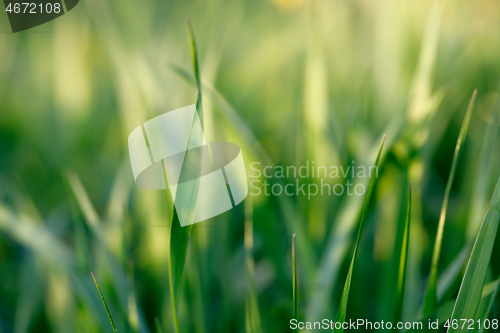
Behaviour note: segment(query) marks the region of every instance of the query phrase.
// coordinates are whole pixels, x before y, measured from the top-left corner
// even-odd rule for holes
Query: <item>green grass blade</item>
[[[473,93],[467,109],[465,117],[463,121],[455,149],[450,172],[446,187],[438,225],[432,260],[430,273],[426,291],[423,315],[426,316],[435,311],[437,307],[437,291],[438,269],[445,223],[447,212],[450,194],[460,155],[462,146],[466,136],[477,92],[477,88]]]
[[[125,273],[116,256],[112,251],[108,240],[106,236],[106,230],[101,218],[97,213],[79,177],[75,172],[68,170],[66,174],[70,187],[74,195],[76,201],[88,226],[92,236],[97,241],[96,244],[102,248],[101,254],[110,270],[113,281],[113,287],[116,289],[121,308],[128,309],[129,295],[132,290]],[[140,321],[144,320],[142,314],[140,314]],[[133,325],[133,323],[129,321],[129,324]]]
[[[20,264],[20,270],[23,274],[20,274],[20,292],[17,298],[16,313],[14,321],[15,333],[21,333],[30,332],[29,328],[36,320],[37,310],[46,287],[42,282],[41,279],[35,279],[32,277],[37,276],[37,271],[36,262],[33,256],[26,256]]]
[[[394,321],[395,323],[401,321],[404,298],[404,292],[406,279],[407,265],[408,256],[410,227],[411,215],[411,193],[412,186],[410,181],[408,196],[408,202],[407,213],[404,230],[403,236],[403,240],[400,252],[401,253],[398,274],[398,278],[395,301],[396,299]]]
[[[488,318],[493,308],[498,294],[500,290],[500,282],[499,284],[500,279],[495,280],[484,286],[483,293],[483,298],[481,301],[482,303],[485,296],[487,299],[487,304],[483,307],[481,303],[480,303],[479,309],[476,315],[476,321],[481,319],[481,322]],[[480,329],[474,330],[474,332],[485,332],[484,324]],[[482,307],[485,310],[481,311]]]
[[[163,333],[163,331],[161,327],[161,324],[157,316],[155,319],[155,323],[156,333]]]
[[[190,19],[188,19],[187,22],[189,37],[190,41],[192,61],[193,69],[197,90],[197,99],[196,108],[198,112],[201,124],[203,125],[202,99],[202,91],[200,75],[198,55],[196,42],[193,28]]]
[[[417,321],[422,323],[424,325],[428,325],[429,320],[438,321],[443,324],[451,317],[456,299],[452,299],[439,306],[435,312],[428,316]],[[495,296],[495,292],[496,292],[500,284],[500,280],[495,280],[485,285],[481,297],[481,303],[486,302],[490,302],[491,298]],[[409,329],[404,332],[422,332],[422,329]],[[424,328],[427,326],[423,326]]]
[[[348,254],[351,237],[349,237],[356,228],[359,217],[359,212],[362,211],[363,203],[363,198],[359,196],[352,196],[341,205],[338,215],[336,219],[340,223],[336,223],[330,232],[327,243],[320,258],[318,271],[315,278],[312,291],[305,307],[306,311],[306,320],[312,320],[315,318],[323,318],[327,316],[326,311],[328,307],[334,287],[342,265],[343,260]]]
[[[182,275],[184,267],[189,237],[193,226],[188,226],[184,228],[181,227],[175,208],[174,209],[171,226],[170,235],[170,244],[168,265],[169,283],[174,323],[175,332],[179,333],[180,332],[179,328],[176,305],[177,293]]]
[[[472,249],[473,243],[467,242],[460,251],[450,263],[447,268],[443,270],[438,280],[437,287],[437,294],[438,304],[445,296],[447,292],[451,292],[450,290],[458,278],[463,272]]]
[[[83,300],[83,306],[90,308],[97,308],[99,305],[91,295],[93,287],[88,279],[83,277],[78,270],[75,256],[71,249],[64,243],[57,238],[46,226],[45,221],[41,221],[25,216],[21,216],[5,205],[0,200],[0,232],[11,238],[17,243],[29,250],[36,256],[43,259],[43,262],[48,264],[52,269],[55,268],[58,272],[62,272],[69,276],[75,288],[75,292],[78,297]],[[100,324],[103,324],[109,319],[101,312],[97,312]],[[23,311],[29,311],[25,307]]]
[[[179,214],[188,221],[193,221],[196,204],[196,200],[199,187],[199,176],[201,172],[201,168],[202,150],[197,149],[186,150],[181,171],[179,178],[179,183],[183,183],[187,180],[197,180],[195,181],[190,181],[188,186],[182,186],[178,187],[176,195],[170,233],[169,258],[168,262],[169,282],[174,322],[175,331],[179,333],[179,327],[176,302],[177,294],[184,269],[187,249],[189,239],[193,226],[192,224],[182,227],[180,223]],[[191,49],[193,61],[194,73],[196,79],[198,91],[198,95],[196,107],[203,128],[203,123],[201,95],[201,83],[199,74],[198,59],[195,40],[193,30],[190,21],[188,21],[188,29],[191,45]],[[192,126],[188,142],[187,147],[200,147],[204,137],[198,131],[194,131]],[[162,163],[166,187],[168,187],[163,160]]]
[[[479,320],[483,323],[489,317],[496,300],[500,287],[499,280],[496,280],[487,284],[486,284],[483,290],[483,297],[479,305],[475,320]],[[471,332],[485,332],[484,324],[480,329],[478,328]],[[489,291],[488,289],[489,295],[485,296],[487,289],[491,286]],[[493,284],[491,287],[492,282]]]
[[[245,303],[246,316],[245,320],[246,324],[246,333],[260,333],[262,332],[260,315],[259,312],[257,293],[255,286],[253,272],[250,271],[253,269],[253,262],[247,261],[247,268],[249,280],[249,284],[246,292]]]
[[[456,319],[475,319],[476,314],[482,294],[484,286],[498,227],[500,220],[500,177],[499,179],[490,206],[483,220],[473,248],[452,314],[451,320]],[[463,329],[461,325],[455,330],[452,326],[447,332],[466,332],[468,328]]]
[[[292,241],[292,256],[293,278],[293,318],[297,320],[298,320],[298,304],[297,285],[297,281],[296,260],[296,234],[293,234]],[[297,329],[295,329],[294,332],[297,332]]]
[[[432,95],[432,76],[436,61],[439,42],[439,32],[444,4],[444,0],[434,0],[432,4],[425,30],[416,71],[413,80],[410,94],[409,117],[411,121],[419,124],[433,113],[436,109],[441,97],[437,94]]]
[[[207,83],[203,83],[205,94],[216,106],[215,110],[219,111],[228,121],[234,128],[234,134],[241,138],[247,144],[247,148],[254,156],[258,156],[259,160],[264,164],[269,165],[274,165],[273,159],[269,155],[265,148],[264,148],[251,128],[239,114],[238,112],[218,90]],[[305,234],[305,222],[293,201],[288,196],[278,196],[278,198],[287,228],[292,235],[292,230],[300,234]],[[303,277],[302,281],[305,288],[307,288],[306,284],[313,280],[312,273],[315,269],[313,264],[316,260],[314,256],[314,251],[310,240],[306,237],[300,237],[297,243],[297,250],[300,254]],[[170,67],[179,77],[184,79],[188,84],[196,85],[196,79],[185,69],[171,62]]]
[[[363,230],[367,215],[371,196],[377,175],[377,172],[373,172],[371,176],[362,212],[360,221],[358,234],[354,251],[347,276],[342,294],[338,311],[336,318],[336,322],[344,322],[346,317],[348,299],[350,290],[351,283],[354,264],[356,259]],[[385,142],[386,136],[384,135],[374,166],[378,170],[381,155]],[[335,332],[343,332],[343,328],[333,331]]]
[[[245,313],[246,333],[262,333],[261,321],[258,302],[258,297],[255,282],[255,264],[253,256],[253,199],[250,197],[245,200],[245,214],[244,237],[244,243],[246,255],[246,264],[247,282],[245,300]]]
[[[471,200],[467,222],[466,237],[467,241],[463,248],[439,278],[437,289],[438,302],[458,278],[465,268],[467,261],[469,257],[483,217],[488,205],[491,188],[489,187],[492,164],[491,160],[494,155],[498,130],[498,118],[500,114],[500,98],[497,98],[492,111],[491,118],[484,132],[483,140],[478,160],[478,170],[472,191]]]
[[[91,273],[92,277],[94,281],[100,296],[103,303],[108,316],[110,322],[114,333],[118,333],[117,332],[113,319],[111,315],[108,307],[104,298],[97,282],[92,272]]]
[[[468,222],[466,234],[471,247],[479,229],[481,220],[487,207],[489,198],[491,191],[489,187],[491,183],[491,169],[493,165],[492,160],[497,149],[496,142],[499,130],[500,106],[500,97],[497,98],[490,116],[490,121],[484,131],[483,141],[478,159],[478,169],[476,178],[474,184],[471,201],[471,207],[469,210]]]

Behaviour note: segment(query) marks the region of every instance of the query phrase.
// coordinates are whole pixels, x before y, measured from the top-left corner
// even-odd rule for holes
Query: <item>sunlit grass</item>
[[[293,1],[235,2],[114,2],[89,0],[42,30],[13,35],[0,34],[0,222],[0,332],[95,332],[109,330],[110,309],[114,316],[113,330],[121,332],[289,332],[289,320],[314,321],[326,318],[376,320],[443,320],[465,316],[485,319],[497,316],[500,260],[495,252],[487,256],[495,239],[495,198],[483,223],[500,167],[498,128],[500,104],[494,102],[500,79],[500,6],[493,2],[453,2],[440,0],[364,2]],[[249,196],[241,206],[192,228],[180,228],[169,192],[140,189],[133,184],[126,141],[131,129],[161,113],[195,103],[201,120],[210,109],[210,140],[235,142],[241,147],[249,176],[252,161],[271,166],[304,165],[307,161],[337,165],[373,165],[382,133],[388,134],[380,160],[379,180],[371,180],[367,196],[279,197]],[[106,297],[96,291],[88,272],[96,272]],[[471,92],[477,87],[476,93],[463,117]],[[408,180],[412,180],[411,203],[408,194]],[[192,18],[186,37],[186,15]],[[276,179],[283,186],[291,180]]]

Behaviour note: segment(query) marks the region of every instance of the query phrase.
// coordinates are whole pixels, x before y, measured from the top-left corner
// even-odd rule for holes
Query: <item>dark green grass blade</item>
[[[113,332],[117,333],[117,332],[113,319],[111,315],[108,307],[100,289],[96,280],[92,272],[91,273],[92,277],[94,281],[100,296],[103,303],[109,319],[113,330]]]
[[[353,271],[354,263],[356,259],[363,230],[364,225],[367,216],[369,203],[377,175],[377,172],[373,172],[371,176],[362,212],[360,221],[358,234],[354,251],[353,255],[346,280],[341,298],[339,307],[336,318],[336,322],[344,322],[346,317],[348,299],[350,290],[352,275]],[[385,142],[386,136],[384,135],[376,160],[374,165],[378,171],[381,155]],[[334,332],[343,332],[343,329],[337,329],[339,330],[334,330]]]
[[[175,331],[178,333],[179,329],[176,303],[177,295],[184,268],[188,242],[190,234],[192,229],[192,225],[182,228],[175,209],[174,207],[173,217],[171,225],[170,236],[169,262],[168,266],[169,282]]]
[[[297,235],[293,234],[292,241],[292,256],[293,278],[293,318],[297,320],[298,320],[298,308],[297,281],[296,260],[296,236]],[[297,329],[295,329],[294,332],[297,332]]]
[[[199,181],[191,181],[189,186],[179,186],[176,195],[170,233],[169,264],[169,282],[174,322],[175,331],[179,333],[179,326],[178,322],[176,300],[184,268],[188,243],[193,226],[192,224],[182,227],[180,223],[179,214],[188,221],[193,221],[196,204],[196,200],[199,187]],[[191,149],[186,151],[179,179],[179,184],[191,179],[198,179],[201,172],[202,149]],[[203,116],[201,98],[201,88],[196,45],[193,30],[189,20],[188,27],[194,71],[198,90],[198,96],[196,106],[199,118],[203,129]],[[203,139],[203,136],[192,128],[187,147],[195,147],[200,146]],[[165,183],[167,181],[165,170],[164,172]],[[165,169],[162,161],[163,171]],[[167,182],[165,187],[169,188]]]
[[[398,278],[395,302],[396,300],[395,309],[394,323],[401,321],[404,298],[404,292],[406,279],[407,265],[408,256],[410,227],[411,215],[411,193],[412,186],[410,181],[408,196],[408,202],[407,213],[404,230],[403,236],[403,240],[400,252],[401,253],[398,274]],[[393,330],[397,330],[394,326]]]
[[[460,289],[453,311],[451,319],[475,319],[476,314],[479,304],[484,286],[498,227],[500,220],[500,177],[489,208],[484,218],[475,242]],[[447,332],[464,332],[468,331],[460,326],[456,329],[450,328]]]
[[[436,238],[434,248],[430,272],[425,299],[423,315],[426,316],[434,312],[437,307],[437,291],[438,269],[445,223],[447,212],[450,194],[460,155],[462,146],[466,136],[477,92],[477,88],[473,93],[467,109],[465,117],[462,124],[460,132],[455,149],[454,155],[442,205]]]

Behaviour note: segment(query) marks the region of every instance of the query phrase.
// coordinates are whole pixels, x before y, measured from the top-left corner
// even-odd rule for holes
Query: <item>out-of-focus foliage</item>
[[[197,94],[185,18],[190,17],[197,40],[203,97],[204,131],[208,141],[233,141],[241,147],[249,175],[255,175],[250,163],[299,167],[315,161],[316,165],[370,165],[375,159],[382,134],[388,134],[352,277],[346,317],[385,321],[393,319],[400,253],[407,208],[407,185],[412,180],[412,212],[402,320],[420,319],[439,215],[460,126],[473,90],[478,89],[476,104],[451,191],[438,271],[438,309],[451,314],[469,255],[499,175],[500,65],[500,3],[495,0],[459,1],[422,0],[338,1],[299,0],[207,1],[173,1],[85,0],[64,16],[32,29],[12,35],[5,13],[0,18],[0,332],[111,332],[111,327],[89,271],[94,272],[119,332],[173,332],[173,323],[167,265],[172,204],[167,192],[141,189],[134,185],[126,140],[131,130],[156,115],[196,102]],[[193,226],[177,306],[180,332],[287,332],[293,314],[291,238],[296,233],[298,319],[304,320],[334,319],[352,254],[364,196],[251,196],[230,212]],[[483,295],[496,295],[500,266],[499,247],[494,247]],[[498,301],[488,299],[485,308],[494,316]],[[320,178],[300,179],[307,184],[320,184]],[[329,179],[330,184],[344,183],[346,179]],[[269,182],[295,181],[271,178]]]

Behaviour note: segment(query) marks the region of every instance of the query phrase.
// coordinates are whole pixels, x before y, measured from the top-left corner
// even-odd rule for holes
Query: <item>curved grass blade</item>
[[[422,323],[422,326],[424,325],[428,325],[429,320],[436,320],[443,324],[451,317],[456,299],[452,299],[439,306],[437,310],[430,315],[413,323]],[[498,288],[500,284],[500,280],[492,281],[485,285],[481,297],[481,302],[489,302],[493,296],[495,298],[495,293]],[[414,332],[422,332],[422,328],[417,328],[417,325],[412,324],[413,328],[406,330],[405,333]]]
[[[297,320],[298,320],[298,303],[297,286],[297,282],[296,261],[296,235],[294,232],[292,239],[292,256],[293,278],[293,318]],[[297,332],[297,329],[295,329],[294,332]]]
[[[176,299],[185,264],[186,253],[189,239],[193,226],[192,224],[182,227],[180,223],[179,214],[189,221],[193,221],[196,204],[196,200],[199,187],[199,181],[190,181],[188,186],[179,187],[175,197],[175,201],[170,232],[169,257],[168,263],[169,283],[173,314],[175,331],[179,333],[179,326],[177,314]],[[198,180],[201,173],[201,165],[202,151],[198,149],[186,150],[181,171],[179,178],[179,183],[182,183],[189,179]],[[200,76],[199,72],[198,59],[194,34],[190,21],[188,19],[188,27],[194,71],[194,75],[197,83],[198,93],[196,107],[203,129],[203,114],[202,109]],[[194,131],[192,126],[188,142],[187,147],[195,147],[200,146],[203,139],[199,134],[199,131]],[[162,162],[165,182],[168,189],[167,180],[164,163]]]
[[[478,171],[472,192],[469,213],[467,221],[466,237],[467,241],[461,251],[443,272],[439,278],[437,289],[438,302],[449,289],[454,282],[464,270],[468,260],[484,214],[487,208],[491,191],[488,186],[492,166],[491,159],[494,155],[496,144],[496,140],[499,128],[498,120],[500,115],[500,98],[497,99],[493,107],[491,120],[488,124],[484,132],[483,140],[478,160]]]
[[[113,319],[111,315],[108,307],[100,289],[96,280],[92,272],[91,273],[92,277],[94,281],[100,296],[103,303],[108,316],[110,322],[114,333],[118,333],[117,332]]]
[[[401,253],[398,274],[398,278],[396,294],[396,300],[394,322],[401,322],[404,297],[404,293],[406,278],[407,266],[409,243],[410,226],[411,216],[411,195],[412,185],[410,181],[408,195],[408,204],[407,213],[404,230],[403,236],[403,240],[400,253]],[[396,330],[395,325],[393,330]]]
[[[437,307],[437,291],[438,269],[445,223],[451,189],[453,182],[461,151],[462,146],[466,136],[477,92],[477,88],[473,93],[467,109],[465,117],[463,121],[455,149],[450,172],[446,187],[438,225],[432,260],[430,273],[426,291],[423,315],[426,316],[434,312]]]
[[[347,306],[351,283],[354,264],[356,259],[363,230],[364,225],[368,211],[368,207],[375,182],[377,172],[372,172],[364,204],[360,221],[358,234],[354,251],[347,276],[342,294],[338,311],[335,322],[339,322],[344,323],[346,316]],[[384,135],[376,160],[374,165],[376,170],[378,170],[381,155],[385,142],[386,136]],[[335,329],[334,332],[343,332],[343,328],[339,329]]]
[[[482,294],[484,286],[498,227],[500,220],[500,177],[499,179],[489,209],[486,214],[482,223],[472,251],[453,311],[451,319],[475,319],[476,314]],[[464,332],[468,331],[467,327],[463,328],[460,324],[456,329],[452,327],[447,332]]]

